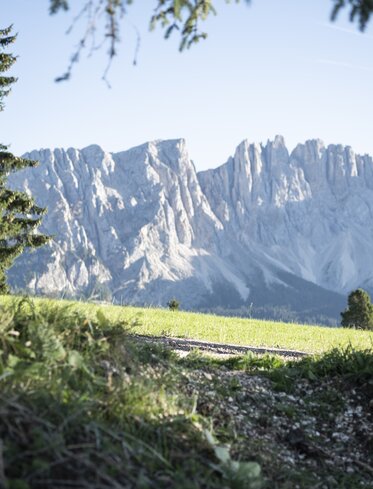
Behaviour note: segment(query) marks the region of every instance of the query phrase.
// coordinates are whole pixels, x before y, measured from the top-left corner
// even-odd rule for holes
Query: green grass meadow
[[[170,311],[166,309],[127,307],[99,304],[39,298],[34,298],[34,304],[41,310],[68,306],[72,309],[90,318],[95,318],[98,311],[102,311],[110,322],[115,323],[119,321],[127,322],[130,334],[179,337],[222,343],[263,347],[269,347],[303,351],[309,353],[323,353],[333,348],[351,346],[355,349],[365,350],[373,348],[373,332],[344,328],[337,328],[286,323],[254,319],[247,319],[178,311]],[[20,298],[3,296],[0,300],[0,304],[8,304]]]

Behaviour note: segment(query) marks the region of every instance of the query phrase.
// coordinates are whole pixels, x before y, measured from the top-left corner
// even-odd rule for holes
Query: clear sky
[[[84,56],[75,69],[71,81],[57,84],[52,80],[64,72],[77,39],[75,34],[67,36],[65,32],[83,0],[70,0],[77,10],[52,17],[48,15],[49,0],[1,0],[1,27],[12,23],[19,36],[13,50],[20,57],[11,73],[20,77],[0,116],[1,143],[10,144],[13,152],[19,154],[29,150],[50,147],[83,147],[96,142],[109,151],[120,151],[153,139],[185,138],[197,169],[212,168],[224,163],[243,139],[264,142],[281,133],[290,148],[307,139],[320,138],[327,143],[341,143],[350,145],[359,153],[373,153],[373,21],[364,34],[359,33],[356,26],[349,23],[345,11],[333,25],[329,21],[332,0],[252,0],[251,6],[216,0],[218,15],[205,23],[209,38],[181,55],[178,51],[178,36],[163,41],[161,30],[149,34],[147,27],[156,0],[136,0],[123,21],[121,45],[109,75],[112,88],[108,89],[101,78],[106,62],[105,49],[89,58]],[[135,25],[142,37],[137,66],[132,64],[136,42]],[[83,32],[84,23],[76,25],[76,33]]]

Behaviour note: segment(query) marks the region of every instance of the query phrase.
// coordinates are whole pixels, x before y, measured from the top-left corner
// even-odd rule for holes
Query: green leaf
[[[7,371],[3,373],[0,376],[0,381],[1,381],[10,376],[13,375],[13,372]]]
[[[238,474],[241,479],[247,479],[245,480],[255,479],[259,478],[261,474],[261,468],[259,464],[255,462],[239,462]]]
[[[230,462],[231,461],[229,451],[230,446],[226,445],[219,445],[218,442],[213,435],[209,430],[205,429],[204,432],[207,441],[211,447],[214,451],[216,457],[222,464],[226,464]]]
[[[209,430],[205,429],[204,432],[206,439],[210,446],[214,448],[217,444],[217,442],[213,435]]]
[[[102,311],[103,310],[99,309],[96,314],[97,319],[100,327],[104,328],[108,326],[109,322],[105,315]]]
[[[70,366],[74,368],[81,368],[85,367],[85,365],[84,360],[82,356],[78,351],[74,350],[73,350],[69,352],[67,361]]]
[[[229,462],[230,460],[229,446],[225,446],[221,445],[223,446],[215,446],[214,449],[215,456],[217,457],[220,462],[224,464]]]
[[[21,360],[20,358],[14,355],[11,354],[8,356],[7,363],[10,368],[14,368]]]
[[[174,0],[174,16],[179,20],[181,20],[181,1],[179,0]]]
[[[24,376],[30,378],[41,376],[45,375],[45,363],[43,362],[37,362],[33,361],[31,364],[25,365],[22,374]]]
[[[313,381],[317,380],[317,376],[314,374],[312,370],[309,370],[308,373],[307,378],[308,376],[308,379]]]

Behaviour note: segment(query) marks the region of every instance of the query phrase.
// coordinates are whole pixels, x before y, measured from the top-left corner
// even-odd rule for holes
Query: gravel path
[[[194,349],[198,349],[211,354],[220,356],[241,355],[250,352],[261,355],[268,354],[279,355],[291,359],[299,359],[309,354],[304,351],[288,350],[276,348],[258,347],[216,343],[206,341],[182,338],[164,337],[148,336],[136,335],[136,338],[147,343],[154,343],[161,344],[172,349],[182,356]]]

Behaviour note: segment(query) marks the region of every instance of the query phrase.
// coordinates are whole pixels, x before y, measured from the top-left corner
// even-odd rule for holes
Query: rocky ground
[[[155,340],[147,338],[145,342],[149,345],[154,341],[182,353],[181,364],[187,367],[183,375],[182,389],[190,396],[196,396],[196,412],[212,420],[213,428],[220,442],[228,444],[232,459],[256,461],[262,468],[266,481],[265,487],[292,489],[373,488],[373,411],[372,380],[368,380],[369,386],[366,390],[358,382],[355,389],[351,377],[327,371],[333,359],[327,360],[322,368],[300,367],[295,375],[280,363],[305,358],[305,353],[282,350],[276,351],[277,357],[267,355],[269,350],[167,338]],[[241,357],[245,351],[248,356]]]
[[[207,341],[197,340],[182,338],[174,338],[165,336],[161,337],[157,336],[147,336],[139,335],[135,337],[140,341],[150,344],[152,343],[164,346],[172,350],[182,357],[196,349],[206,354],[212,355],[216,357],[228,357],[234,355],[243,355],[250,352],[259,355],[269,354],[281,356],[285,359],[299,359],[307,355],[307,353],[301,351],[285,349],[261,347],[246,346],[230,344],[215,343]]]

